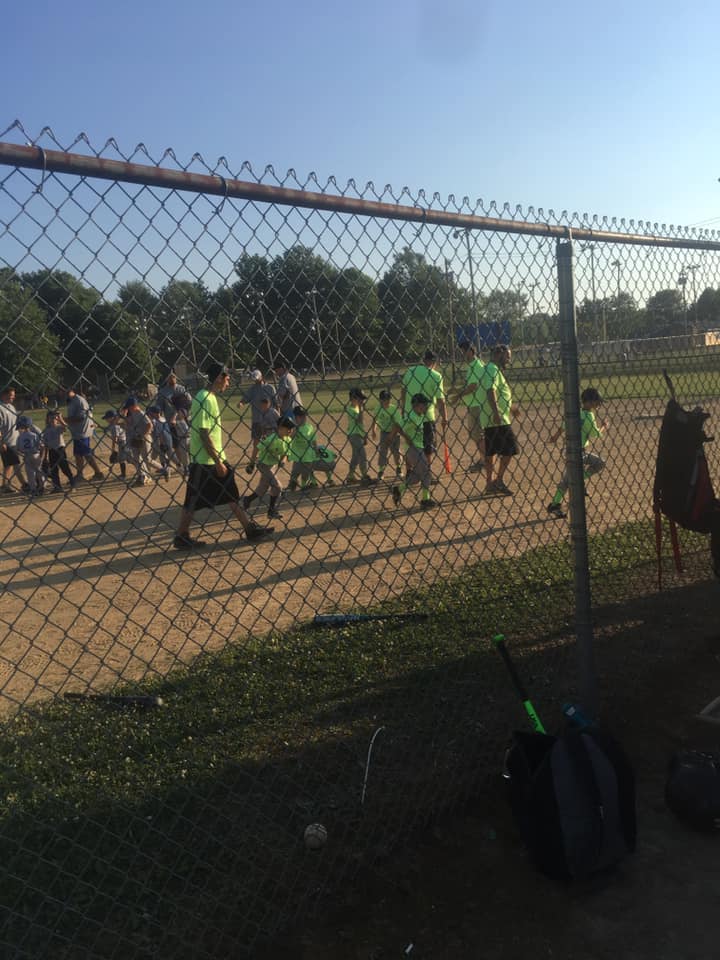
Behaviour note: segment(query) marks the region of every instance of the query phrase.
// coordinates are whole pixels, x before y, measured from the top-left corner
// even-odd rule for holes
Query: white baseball
[[[305,828],[304,835],[304,841],[307,848],[315,850],[322,848],[325,844],[327,840],[327,830],[321,823],[312,823]]]

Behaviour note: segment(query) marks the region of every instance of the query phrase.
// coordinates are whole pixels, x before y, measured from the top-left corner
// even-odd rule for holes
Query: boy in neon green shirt
[[[314,471],[321,471],[327,474],[325,486],[334,486],[332,475],[336,460],[324,459],[319,453],[316,441],[317,429],[307,420],[307,411],[301,406],[296,406],[293,411],[296,427],[294,434],[290,442],[288,458],[292,464],[289,487],[291,491],[296,490],[301,482],[302,489],[315,488],[319,485],[314,476]]]
[[[277,504],[282,492],[282,488],[277,478],[277,470],[279,466],[288,456],[292,436],[296,426],[293,418],[288,415],[284,415],[279,419],[276,432],[260,440],[258,444],[256,467],[260,475],[259,483],[254,493],[243,497],[243,506],[246,511],[253,501],[262,496],[270,488],[270,495],[268,513],[268,518],[276,518],[280,516]]]
[[[582,455],[585,480],[600,472],[604,469],[605,463],[600,457],[587,451],[587,447],[591,439],[601,437],[608,424],[607,418],[598,426],[595,414],[604,401],[596,388],[586,388],[581,395],[581,404],[582,408],[580,414]],[[547,505],[547,512],[556,518],[563,518],[568,515],[562,508],[562,502],[569,487],[567,469],[558,485],[553,500]],[[562,424],[551,437],[550,442],[555,444],[563,432]]]
[[[345,480],[345,484],[352,484],[359,483],[365,486],[377,484],[377,479],[371,478],[368,473],[368,462],[365,447],[367,443],[367,433],[364,417],[365,412],[364,405],[368,398],[359,388],[354,388],[349,391],[349,402],[345,409],[347,417],[347,435],[351,448],[351,456],[348,475]],[[357,468],[361,471],[359,481],[356,475]]]
[[[411,410],[403,419],[401,424],[396,424],[390,433],[401,435],[407,443],[406,460],[406,481],[392,487],[392,496],[394,505],[399,506],[404,492],[408,487],[418,482],[421,486],[421,509],[429,509],[437,506],[437,502],[432,499],[430,491],[431,477],[430,465],[426,454],[428,446],[432,445],[432,427],[427,415],[429,400],[422,394],[415,394],[411,399]]]
[[[377,440],[377,430],[380,429],[380,438],[378,446],[378,479],[381,480],[388,461],[388,453],[392,454],[396,470],[396,477],[402,477],[400,449],[400,433],[392,433],[393,427],[402,422],[397,405],[392,402],[392,396],[389,390],[382,390],[379,395],[380,406],[376,412],[371,429],[372,439]]]

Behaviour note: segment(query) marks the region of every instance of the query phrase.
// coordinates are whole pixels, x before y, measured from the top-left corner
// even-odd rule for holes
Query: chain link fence
[[[713,234],[381,188],[263,170],[151,155],[141,143],[127,156],[112,139],[96,151],[84,135],[65,145],[48,128],[31,138],[17,122],[0,134],[0,371],[4,490],[0,502],[2,757],[3,948],[10,957],[218,957],[248,953],[383,857],[402,836],[479,795],[497,765],[516,709],[487,642],[497,630],[508,633],[545,709],[594,686],[592,623],[601,627],[594,646],[603,703],[636,681],[645,652],[622,647],[611,627],[613,604],[652,593],[656,581],[651,489],[658,430],[666,399],[662,370],[672,373],[680,400],[720,414],[720,241]],[[193,427],[212,364],[226,365],[231,377],[213,381],[240,502],[183,518]],[[709,576],[703,538],[685,538],[686,577]],[[312,627],[316,613],[376,614],[377,621]],[[286,412],[296,419],[287,448],[271,439]],[[315,822],[327,829],[316,850],[303,842],[304,830]],[[251,522],[275,527],[272,535],[250,540]],[[418,392],[428,396],[435,434],[430,434]],[[670,653],[667,636],[653,653]]]

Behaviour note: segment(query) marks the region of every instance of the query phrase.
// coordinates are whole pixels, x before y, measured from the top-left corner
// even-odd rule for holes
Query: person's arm
[[[221,478],[225,477],[228,473],[228,469],[224,463],[218,451],[216,450],[211,437],[209,428],[199,428],[199,436],[202,444],[205,450],[214,462],[216,475]]]
[[[446,428],[448,424],[447,415],[447,410],[445,398],[442,397],[438,399],[437,404],[438,411],[440,414],[441,421],[443,428]]]

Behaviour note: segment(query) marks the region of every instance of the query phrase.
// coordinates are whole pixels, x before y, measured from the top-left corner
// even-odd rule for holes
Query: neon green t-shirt
[[[366,436],[366,431],[364,425],[363,414],[363,410],[355,408],[352,404],[347,404],[346,409],[348,420],[347,436]]]
[[[475,391],[464,396],[463,399],[467,407],[482,407],[487,401],[486,389],[482,388],[482,380],[485,369],[485,365],[479,358],[474,357],[467,367],[465,387],[475,386]]]
[[[502,371],[497,365],[491,362],[485,365],[481,385],[486,394],[482,406],[481,421],[484,427],[496,426],[493,411],[487,396],[487,391],[494,388],[498,410],[502,424],[507,425],[511,423],[511,418],[512,395],[510,387],[506,380]]]
[[[581,437],[582,447],[585,448],[591,439],[603,435],[599,427],[598,427],[594,411],[581,409],[580,413],[581,433]]]
[[[224,461],[223,438],[219,406],[217,396],[209,390],[204,388],[198,391],[192,401],[190,415],[190,445],[189,449],[191,461],[196,463],[208,465],[215,462],[206,450],[201,440],[199,431],[206,428],[209,432],[209,437],[220,458]]]
[[[408,447],[412,446],[420,450],[424,450],[424,425],[428,418],[425,416],[416,412],[411,409],[405,416],[402,422],[402,428],[405,434],[410,438],[411,442]]]
[[[316,428],[307,422],[296,428],[295,432],[290,440],[288,457],[291,462],[314,462],[317,458],[317,454],[314,447],[316,432]]]
[[[395,425],[401,422],[399,411],[396,404],[390,403],[387,408],[380,406],[375,415],[375,422],[380,431],[385,433],[390,431]]]
[[[444,399],[445,394],[442,374],[428,367],[423,363],[408,369],[403,378],[402,383],[405,390],[404,411],[405,416],[412,409],[412,396],[416,394],[423,394],[429,401],[427,412],[427,419],[434,422],[436,418],[436,405],[438,400]]]
[[[260,440],[258,445],[257,462],[269,466],[274,466],[278,464],[288,455],[291,441],[291,437],[281,438],[277,433],[273,433],[268,436]]]

